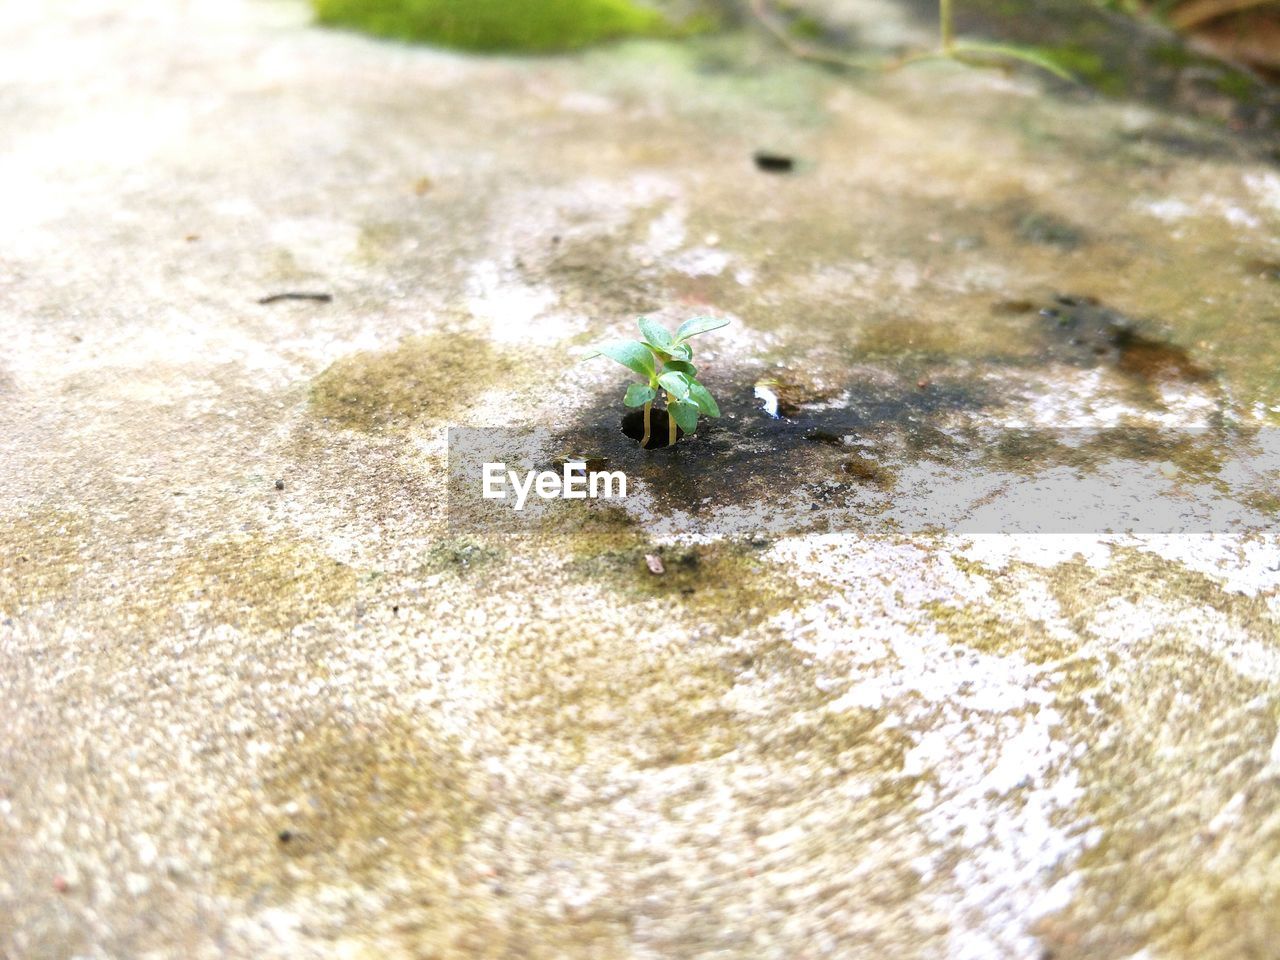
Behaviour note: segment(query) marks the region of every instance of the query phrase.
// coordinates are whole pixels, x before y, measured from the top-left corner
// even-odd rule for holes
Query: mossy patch
[[[1220,581],[1150,553],[1129,548],[1113,548],[1112,563],[1098,571],[1080,559],[1055,568],[1051,588],[1066,617],[1073,621],[1073,628],[1083,632],[1103,600],[1118,597],[1135,603],[1144,599],[1156,599],[1171,603],[1190,603],[1217,611],[1248,634],[1255,636],[1276,636],[1277,624],[1264,596],[1251,596],[1226,589]]]
[[[576,766],[600,755],[624,760],[639,769],[711,760],[733,749],[743,741],[742,721],[722,700],[735,683],[733,670],[707,660],[701,652],[672,648],[659,658],[639,642],[618,643],[615,637],[585,635],[542,653],[534,672],[512,677],[506,702],[512,721],[519,724],[519,736],[531,738],[542,749]]]
[[[312,0],[319,23],[353,28],[379,36],[478,51],[545,52],[578,48],[606,40],[628,37],[661,37],[673,35],[677,30],[659,11],[625,0],[431,0]]]
[[[252,630],[270,629],[287,630],[302,622],[341,607],[355,596],[358,576],[352,568],[310,547],[252,536],[204,544],[176,568],[170,580],[146,603],[174,607],[185,604],[197,605],[201,619]]]
[[[1041,47],[1036,50],[1040,55],[1056,64],[1071,75],[1083,81],[1093,88],[1109,96],[1119,96],[1125,94],[1127,86],[1123,71],[1111,69],[1102,55],[1096,51],[1077,44],[1067,44],[1057,47]]]
[[[427,573],[445,573],[457,576],[464,576],[482,569],[499,560],[503,556],[501,551],[480,541],[465,536],[437,541],[428,549],[424,558],[423,571]]]
[[[455,747],[424,722],[398,716],[367,724],[332,717],[298,725],[269,758],[256,778],[242,785],[223,816],[219,875],[229,891],[242,898],[251,893],[270,903],[329,887],[367,886],[398,874],[412,879],[413,894],[427,903],[439,890],[482,807],[467,788],[465,768]]]
[[[515,360],[485,340],[466,336],[442,334],[407,338],[392,350],[358,352],[337,360],[313,380],[310,393],[310,413],[336,426],[364,432],[397,432],[423,421],[444,421],[469,405],[483,390],[505,381],[518,369]]]
[[[24,609],[51,599],[60,599],[72,588],[84,565],[83,545],[87,525],[81,516],[58,510],[45,510],[30,513],[9,521],[0,520],[0,614],[7,616],[17,615]]]
[[[576,554],[569,566],[571,573],[597,581],[636,601],[655,600],[677,604],[698,615],[722,615],[725,623],[735,623],[745,628],[798,601],[801,590],[786,577],[781,577],[760,554],[760,547],[728,542],[710,544],[651,546],[606,536],[593,543],[590,537],[576,544]]]
[[[1258,775],[1277,732],[1276,704],[1261,708],[1264,685],[1245,680],[1213,654],[1197,651],[1168,635],[1144,646],[1139,660],[1108,670],[1086,700],[1068,714],[1088,732],[1089,744],[1076,768],[1083,788],[1082,814],[1099,829],[1100,839],[1074,864],[1075,893],[1066,910],[1040,920],[1035,930],[1047,953],[1062,960],[1126,957],[1146,953],[1185,960],[1228,960],[1269,957],[1280,938],[1280,894],[1275,883],[1280,846],[1280,779]]]
[[[1273,878],[1280,859],[1280,780],[1263,774],[1280,719],[1280,711],[1265,681],[1244,676],[1221,654],[1196,637],[1199,627],[1180,618],[1214,609],[1244,637],[1273,638],[1277,623],[1264,598],[1235,593],[1213,579],[1142,550],[1115,549],[1110,563],[1100,569],[1079,558],[1048,571],[1015,562],[997,573],[978,564],[956,564],[987,580],[992,593],[981,609],[938,605],[933,615],[957,641],[998,654],[1020,654],[1035,662],[1052,661],[1065,737],[1080,742],[1074,769],[1084,793],[1076,817],[1096,829],[1098,837],[1071,866],[1075,893],[1066,909],[1039,920],[1034,930],[1046,954],[1061,960],[1126,957],[1142,952],[1182,959],[1263,957],[1280,934],[1280,904]],[[1098,614],[1125,602],[1169,609],[1169,621],[1137,635],[1121,623],[1100,628]],[[1067,629],[1053,632],[1023,611],[1018,584],[1041,581],[1055,601]]]
[[[982,605],[970,604],[931,603],[924,605],[936,626],[953,641],[984,653],[1003,655],[1017,654],[1033,663],[1042,663],[1060,659],[1072,652],[1075,645],[1053,637],[1042,622],[1018,615],[1015,601],[1007,596]]]

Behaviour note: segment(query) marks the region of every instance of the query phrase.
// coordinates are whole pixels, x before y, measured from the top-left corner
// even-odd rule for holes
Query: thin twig
[[[798,40],[782,25],[775,20],[769,11],[765,0],[750,0],[749,7],[755,17],[767,31],[793,55],[801,59],[846,69],[864,70],[875,69],[878,65],[863,58],[855,58],[838,55]]]
[[[876,61],[865,58],[844,57],[798,41],[771,16],[765,0],[750,0],[749,7],[760,24],[791,53],[798,58],[833,66],[861,70],[877,70],[888,73],[917,62],[932,60],[944,60],[982,66],[1008,66],[998,62],[1000,58],[1020,60],[1045,70],[1066,81],[1075,81],[1074,77],[1051,59],[1037,52],[1007,45],[961,41],[955,38],[951,17],[951,0],[942,0],[940,7],[941,48],[909,54],[889,61]]]
[[[272,294],[258,299],[257,303],[265,305],[288,300],[309,301],[325,303],[331,302],[333,298],[331,294],[320,292],[281,292],[283,293]]]

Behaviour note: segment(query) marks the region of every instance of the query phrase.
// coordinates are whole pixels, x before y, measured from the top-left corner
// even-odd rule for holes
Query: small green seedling
[[[623,401],[629,407],[643,407],[643,434],[640,447],[647,448],[651,437],[651,417],[653,402],[662,394],[668,416],[669,446],[677,442],[677,427],[687,434],[695,431],[699,414],[717,418],[721,412],[710,393],[696,378],[696,369],[692,363],[692,351],[687,342],[690,337],[727,326],[729,320],[712,317],[696,317],[683,322],[673,336],[663,325],[642,316],[638,321],[644,340],[619,340],[605,344],[588,354],[584,359],[604,355],[622,364],[642,377],[644,382],[629,385]]]

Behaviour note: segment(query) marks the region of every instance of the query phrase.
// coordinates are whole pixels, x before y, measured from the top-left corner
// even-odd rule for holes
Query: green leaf
[[[700,383],[692,381],[689,388],[689,398],[698,408],[702,413],[710,417],[717,417],[721,415],[715,400],[706,388]]]
[[[686,433],[692,433],[696,428],[699,411],[698,407],[693,403],[681,400],[671,404],[668,408],[670,415],[674,417],[678,427]]]
[[[598,353],[613,359],[650,381],[656,373],[654,358],[649,348],[640,342],[629,340],[621,340],[604,344],[598,348]]]
[[[724,327],[730,322],[728,319],[711,317],[696,317],[682,323],[677,330],[675,340],[679,342],[686,340],[690,337]]]
[[[1003,44],[995,44],[965,41],[954,46],[952,52],[954,59],[966,63],[974,63],[981,66],[988,65],[983,59],[994,57],[1003,57],[1022,61],[1043,69],[1064,80],[1076,83],[1076,78],[1053,58],[1052,54],[1046,54],[1032,48]]]
[[[639,327],[647,342],[661,352],[668,352],[674,344],[674,339],[668,330],[660,324],[645,317],[638,318]]]
[[[686,343],[677,343],[667,352],[674,357],[687,362],[692,359],[692,350]]]
[[[666,369],[684,374],[691,379],[696,375],[696,367],[692,364],[688,362],[680,360],[668,360],[664,362]]]
[[[647,384],[632,383],[628,386],[624,400],[624,404],[629,407],[640,407],[656,398],[658,392]]]
[[[681,400],[689,396],[690,382],[688,376],[679,372],[671,371],[662,374],[658,379],[658,383],[670,394]]]

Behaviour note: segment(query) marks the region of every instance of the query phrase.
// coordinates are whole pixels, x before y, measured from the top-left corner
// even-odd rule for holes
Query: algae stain
[[[501,560],[503,556],[502,551],[474,538],[468,537],[457,537],[438,540],[427,549],[421,571],[427,574],[450,574],[460,577],[482,570]]]
[[[531,739],[541,749],[573,767],[604,757],[609,766],[623,760],[636,770],[712,760],[734,749],[743,739],[742,721],[721,700],[734,684],[733,672],[689,650],[669,649],[659,657],[630,641],[624,648],[608,637],[583,638],[543,653],[534,670],[513,676],[506,702],[507,720],[519,726],[511,735]]]
[[[1088,747],[1073,764],[1084,792],[1078,810],[1100,837],[1072,866],[1076,892],[1066,908],[1039,921],[1034,932],[1056,960],[1126,957],[1144,951],[1186,960],[1264,957],[1280,935],[1280,902],[1272,879],[1280,859],[1280,780],[1255,775],[1264,768],[1280,722],[1274,685],[1243,677],[1221,657],[1190,642],[1175,619],[1149,637],[1124,636],[1123,645],[1099,658],[1082,655],[1070,638],[1051,637],[1043,624],[1016,611],[1018,570],[1037,575],[1081,644],[1097,645],[1095,616],[1118,601],[1216,609],[1233,625],[1255,638],[1274,638],[1278,624],[1264,599],[1232,592],[1209,577],[1139,550],[1122,548],[1103,569],[1078,558],[1045,571],[1019,563],[996,574],[979,565],[972,571],[988,579],[993,593],[985,609],[934,607],[935,619],[959,641],[990,652],[1021,655],[1034,662],[1051,662],[1056,680],[1055,706],[1066,727],[1065,737]]]
[[[742,629],[759,622],[801,600],[802,590],[771,567],[754,546],[726,542],[700,545],[673,545],[649,546],[633,539],[634,531],[622,538],[606,534],[595,543],[591,537],[580,538],[569,566],[571,573],[603,584],[634,601],[655,600],[678,603],[691,614],[717,618]],[[662,573],[651,573],[651,556],[660,562]]]
[[[311,547],[254,536],[209,543],[180,563],[167,583],[146,603],[167,605],[198,604],[204,617],[244,629],[288,630],[300,623],[344,606],[355,597],[358,576],[352,568],[328,557]]]
[[[1046,631],[1042,622],[1017,615],[1016,610],[1003,609],[1010,598],[1001,598],[983,605],[932,602],[923,606],[936,626],[953,641],[983,653],[1002,655],[1019,655],[1031,663],[1043,663],[1058,660],[1074,652],[1074,645],[1053,637]]]
[[[372,433],[401,431],[422,420],[445,420],[464,408],[483,390],[509,380],[519,369],[515,360],[483,339],[460,335],[436,335],[407,338],[389,351],[359,352],[337,360],[312,381],[309,400],[311,415],[343,428]]]
[[[1080,807],[1101,836],[1073,867],[1077,882],[1071,902],[1063,910],[1040,921],[1035,931],[1055,959],[1118,958],[1147,952],[1180,960],[1225,960],[1271,956],[1280,936],[1280,899],[1273,879],[1280,860],[1280,780],[1253,775],[1266,764],[1268,747],[1277,734],[1274,693],[1270,710],[1253,709],[1266,687],[1240,677],[1213,656],[1167,640],[1150,646],[1138,662],[1109,670],[1093,699],[1093,708],[1070,718],[1092,742],[1075,767],[1085,792]]]
[[[297,726],[270,757],[257,778],[241,785],[223,813],[219,880],[235,896],[244,897],[248,891],[275,903],[328,887],[369,886],[398,874],[407,880],[420,901],[442,893],[458,855],[483,809],[470,787],[466,765],[456,748],[426,723],[400,715],[367,724],[330,717]]]
[[[1064,614],[1080,630],[1085,629],[1095,613],[1103,604],[1115,598],[1136,602],[1145,599],[1156,599],[1169,603],[1179,602],[1209,608],[1223,615],[1230,623],[1255,636],[1275,637],[1280,624],[1263,596],[1251,596],[1230,590],[1211,577],[1150,553],[1127,547],[1112,547],[1112,561],[1103,569],[1094,569],[1081,559],[1058,565],[1048,585]]]
[[[475,51],[547,52],[579,48],[607,40],[628,37],[672,37],[681,31],[655,9],[625,0],[419,0],[311,0],[320,24],[349,27],[382,37],[429,43]]]
[[[17,615],[26,608],[51,600],[63,599],[73,587],[84,565],[84,546],[88,530],[88,523],[77,514],[52,509],[32,512],[9,521],[0,520],[0,614]]]
[[[765,562],[754,547],[722,543],[694,547],[645,545],[640,532],[627,524],[618,527],[554,539],[558,546],[575,554],[565,565],[569,590],[578,591],[575,581],[597,582],[635,608],[630,612],[636,634],[621,633],[609,620],[594,626],[589,615],[578,622],[578,629],[543,641],[526,636],[509,639],[503,659],[512,658],[503,717],[512,728],[511,736],[538,744],[540,749],[574,767],[589,762],[607,769],[620,762],[636,770],[712,761],[753,745],[761,718],[740,711],[731,693],[739,683],[793,678],[788,687],[812,692],[807,707],[818,707],[828,698],[813,681],[813,670],[788,643],[772,635],[766,620],[798,599],[798,591]],[[726,644],[725,637],[743,636],[747,650]]]

